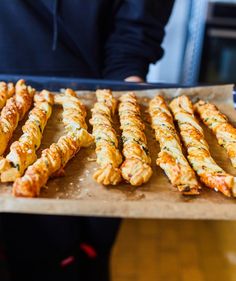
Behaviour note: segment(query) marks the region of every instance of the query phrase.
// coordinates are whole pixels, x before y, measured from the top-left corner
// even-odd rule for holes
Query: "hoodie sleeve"
[[[103,71],[103,77],[109,79],[122,80],[131,75],[136,75],[145,79],[148,69],[150,63],[154,63],[162,57],[163,51],[161,44],[165,33],[164,28],[170,16],[174,0],[124,0],[119,2],[119,4],[113,16],[113,24],[111,28],[110,34],[106,42],[104,52],[105,56],[104,61],[105,63]]]

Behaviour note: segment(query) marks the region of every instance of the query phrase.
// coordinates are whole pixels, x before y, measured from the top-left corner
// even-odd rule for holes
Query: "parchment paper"
[[[129,184],[123,183],[115,187],[105,187],[96,183],[92,177],[93,174],[98,167],[95,161],[96,156],[94,150],[94,145],[89,148],[80,150],[76,157],[71,160],[66,167],[64,177],[49,180],[46,187],[42,191],[40,197],[31,199],[17,198],[12,197],[11,192],[11,184],[0,184],[0,212],[13,212],[47,214],[75,215],[96,216],[108,216],[150,218],[217,219],[236,219],[236,199],[230,199],[215,191],[204,188],[200,196],[195,197],[185,196],[181,195],[169,182],[162,169],[155,164],[159,150],[159,146],[155,140],[153,133],[148,122],[149,117],[147,111],[147,105],[150,98],[154,97],[158,90],[147,90],[145,91],[135,91],[142,108],[143,119],[146,124],[146,132],[148,139],[148,144],[152,160],[153,175],[148,183],[140,187],[133,187]],[[210,101],[217,105],[223,113],[227,115],[232,123],[235,124],[236,118],[236,113],[233,107],[232,93],[233,85],[182,89],[163,89],[165,96],[168,100],[180,94],[185,94],[190,96],[194,102],[199,98]],[[40,155],[41,150],[49,146],[52,142],[56,142],[60,136],[64,134],[64,129],[61,119],[62,108],[55,106],[52,115],[45,130],[41,147],[37,154]],[[211,152],[213,157],[220,166],[228,172],[236,176],[236,170],[232,167],[224,149],[218,145],[215,136],[202,124],[201,124],[204,129],[206,138],[210,146]],[[87,121],[90,117],[90,110],[95,101],[95,97],[94,92],[83,92],[77,92],[83,103],[87,106],[88,116]],[[21,127],[24,121],[19,126],[14,136],[13,140],[17,139],[21,133]],[[117,132],[120,133],[117,115],[115,121]],[[123,92],[113,92],[115,97],[119,97]],[[88,130],[91,132],[91,125]]]

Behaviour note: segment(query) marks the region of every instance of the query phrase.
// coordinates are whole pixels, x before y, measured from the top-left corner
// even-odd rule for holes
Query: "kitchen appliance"
[[[181,82],[190,84],[197,83],[236,83],[236,71],[233,70],[236,62],[236,1],[209,1],[203,0],[201,1],[192,1],[192,5],[189,20],[189,25],[186,40],[186,46],[183,64],[182,77]]]
[[[210,2],[208,5],[208,9],[203,42],[203,48],[199,72],[198,81],[199,82],[221,83],[236,82],[236,73],[235,69],[236,61],[236,3],[220,2]]]

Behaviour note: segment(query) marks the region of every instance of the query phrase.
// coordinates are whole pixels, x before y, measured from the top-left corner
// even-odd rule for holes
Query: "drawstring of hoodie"
[[[58,4],[58,0],[54,0],[53,11],[53,35],[52,50],[55,51],[57,47],[58,35],[58,24],[57,20]]]

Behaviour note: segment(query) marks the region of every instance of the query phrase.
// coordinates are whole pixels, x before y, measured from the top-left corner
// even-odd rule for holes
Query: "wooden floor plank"
[[[124,220],[113,251],[112,260],[112,281],[131,281],[135,280],[140,281],[161,281],[165,280],[172,281],[236,281],[236,222],[219,221],[163,220]]]

